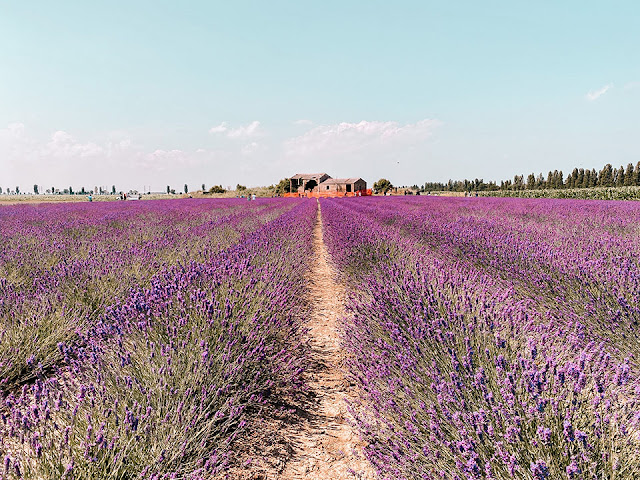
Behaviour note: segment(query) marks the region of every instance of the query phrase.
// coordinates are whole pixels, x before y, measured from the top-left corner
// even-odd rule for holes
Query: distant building
[[[324,173],[317,173],[313,174],[297,174],[290,177],[290,193],[285,196],[298,197],[302,196],[315,197],[333,197],[356,196],[369,196],[372,192],[367,189],[366,181],[359,177],[335,179]]]
[[[324,181],[331,178],[330,176],[325,173],[318,173],[314,174],[296,174],[290,178],[290,193],[299,193],[303,194],[307,191],[311,191]]]
[[[352,193],[366,190],[366,182],[361,178],[355,178],[336,179],[330,178],[319,184],[319,193],[330,192],[334,192],[338,193],[342,192],[347,193]]]

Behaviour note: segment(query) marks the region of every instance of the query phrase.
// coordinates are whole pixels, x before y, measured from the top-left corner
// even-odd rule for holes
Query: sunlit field
[[[636,203],[585,201],[410,197],[406,199],[371,199],[366,202],[331,200],[322,203],[327,242],[334,260],[352,284],[351,313],[343,337],[349,360],[351,377],[363,394],[354,409],[358,414],[358,427],[367,440],[369,457],[382,478],[429,479],[525,478],[530,479],[588,478],[631,479],[640,477],[639,437],[638,326],[640,319],[640,206]]]
[[[308,262],[311,228],[316,204],[293,201],[192,200],[182,201],[16,206],[0,208],[0,379],[3,476],[11,478],[208,478],[228,464],[233,439],[252,414],[264,408],[271,391],[298,392],[303,349],[299,347],[299,317],[303,308],[302,279],[294,273],[299,262]]]
[[[249,426],[307,391],[308,348],[304,339],[309,300],[308,271],[314,261],[312,235],[318,212],[336,278],[347,290],[347,315],[341,319],[339,331],[347,378],[358,394],[349,406],[367,458],[381,479],[634,479],[640,477],[640,385],[638,378],[640,302],[640,204],[629,202],[503,198],[365,197],[338,199],[194,199],[128,202],[4,205],[0,213],[0,478],[210,479],[222,475],[243,456],[241,445],[251,443]]]

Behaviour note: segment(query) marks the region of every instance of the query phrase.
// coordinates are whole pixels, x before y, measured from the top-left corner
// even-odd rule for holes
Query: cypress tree
[[[532,189],[536,188],[536,184],[535,175],[532,173],[528,175],[527,180],[527,189]]]
[[[624,177],[624,186],[629,186],[633,185],[633,182],[634,168],[632,163],[629,163],[626,168],[625,174]]]
[[[614,174],[613,167],[608,162],[600,172],[598,186],[609,187],[613,186],[614,178]]]
[[[615,182],[614,184],[618,187],[624,186],[625,180],[625,172],[624,167],[620,166],[620,168],[615,171]]]

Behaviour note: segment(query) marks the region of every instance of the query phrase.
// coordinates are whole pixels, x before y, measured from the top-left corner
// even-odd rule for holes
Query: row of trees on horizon
[[[117,191],[116,187],[114,184],[109,191],[106,187],[94,187],[94,189],[87,189],[83,187],[74,190],[74,187],[62,188],[61,189],[54,187],[48,188],[45,190],[40,186],[34,183],[32,193],[37,195],[42,194],[50,194],[55,195],[59,194],[72,195],[85,195],[89,194],[98,195],[107,195],[109,194],[114,195],[124,193],[121,191]],[[19,186],[16,186],[14,190],[8,187],[5,190],[0,186],[0,194],[22,194]],[[209,193],[224,193],[226,190],[219,184],[208,189]],[[176,190],[167,184],[166,191],[167,194],[175,194]],[[185,194],[189,192],[189,188],[187,184],[184,184],[183,191]],[[237,190],[246,190],[246,187],[239,184],[237,186]],[[205,184],[202,184],[202,191],[205,191]],[[141,193],[151,193],[147,191]]]
[[[427,191],[450,191],[467,192],[471,191],[555,189],[576,188],[609,187],[640,186],[640,161],[634,166],[631,162],[625,167],[614,168],[609,162],[601,170],[576,168],[565,178],[562,170],[549,171],[546,177],[541,173],[536,176],[533,172],[525,179],[524,175],[515,175],[513,179],[501,181],[499,185],[495,182],[485,182],[481,179],[467,180],[450,180],[446,183],[438,182],[426,182],[423,187]]]
[[[42,194],[61,194],[74,195],[97,194],[105,194],[103,195],[111,194],[115,195],[117,193],[115,185],[113,185],[110,192],[107,188],[100,187],[96,187],[92,190],[85,189],[85,186],[75,190],[73,187],[64,188],[60,189],[55,187],[44,189],[40,186],[34,183],[32,193],[37,195]],[[19,195],[23,193],[18,185],[13,190],[7,186],[6,190],[0,187],[0,194],[15,194]]]
[[[423,187],[414,186],[408,188],[425,192],[434,191],[456,191],[454,192],[539,190],[550,189],[577,189],[599,187],[611,187],[640,186],[640,161],[634,166],[631,162],[625,167],[614,168],[609,162],[601,170],[592,169],[574,168],[572,172],[565,177],[562,170],[549,171],[547,175],[530,173],[525,179],[524,175],[515,175],[512,180],[502,180],[499,185],[494,181],[485,182],[483,179],[465,180],[450,180],[446,183],[438,182],[425,182]],[[114,184],[109,191],[106,187],[96,187],[92,190],[87,190],[83,187],[76,191],[71,187],[60,189],[52,187],[43,191],[41,187],[34,184],[32,193],[39,194],[43,193],[50,194],[112,194],[123,193],[117,191]],[[283,178],[279,183],[266,187],[274,194],[281,195],[289,192],[289,178]],[[374,183],[373,188],[377,193],[383,193],[395,187],[389,181],[383,178]],[[202,192],[213,193],[224,193],[228,191],[220,185],[215,185],[207,190],[202,183]],[[20,188],[16,186],[14,190],[0,188],[0,194],[21,194]],[[240,192],[247,190],[246,186],[238,184],[235,189]],[[176,190],[167,185],[166,194],[175,194]],[[182,191],[186,193],[190,192],[188,185],[184,184]]]

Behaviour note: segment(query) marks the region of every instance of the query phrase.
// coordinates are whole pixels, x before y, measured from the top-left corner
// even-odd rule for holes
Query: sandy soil
[[[245,442],[238,446],[241,450],[242,464],[232,467],[217,478],[224,479],[261,480],[336,479],[374,480],[376,476],[362,452],[363,445],[353,426],[353,420],[347,409],[347,402],[354,394],[344,375],[344,354],[340,348],[339,335],[339,320],[343,318],[346,293],[341,285],[335,281],[335,274],[322,235],[322,220],[319,208],[314,232],[313,245],[315,251],[314,262],[308,272],[310,311],[307,336],[310,365],[304,376],[310,390],[303,401],[283,399],[282,410],[274,412],[273,408],[256,417],[250,426],[248,436],[254,441],[249,445]]]
[[[362,454],[363,445],[352,425],[353,420],[347,409],[346,401],[354,394],[344,376],[343,363],[344,357],[339,344],[338,322],[344,315],[345,291],[335,280],[335,273],[329,261],[329,256],[322,237],[322,216],[319,208],[313,242],[316,260],[309,272],[310,295],[312,310],[308,325],[312,367],[307,373],[307,381],[310,387],[312,400],[292,439],[293,452],[279,479],[375,479],[372,468]]]

